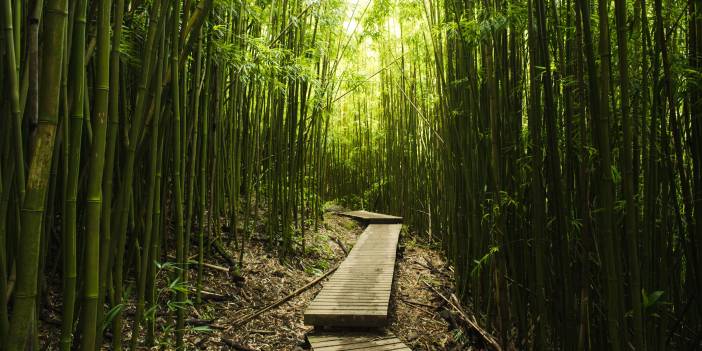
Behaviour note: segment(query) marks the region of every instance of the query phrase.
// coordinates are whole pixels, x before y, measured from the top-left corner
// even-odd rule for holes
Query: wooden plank
[[[357,296],[353,297],[337,296],[325,296],[320,298],[320,301],[314,300],[308,307],[308,309],[316,308],[317,304],[324,303],[326,304],[331,303],[336,303],[341,304],[349,302],[355,303],[368,301],[369,302],[373,301],[373,304],[379,304],[382,302],[384,307],[388,305],[386,301],[389,297],[388,295],[382,296],[381,294],[376,296]]]
[[[386,305],[388,305],[386,300],[388,300],[390,296],[387,294],[382,295],[358,295],[354,296],[334,295],[329,295],[321,296],[319,302],[329,303],[332,302],[336,303],[353,302],[361,302],[366,301],[376,303],[382,302]],[[314,308],[319,303],[315,300],[315,301],[309,304],[308,308]]]
[[[333,316],[350,314],[357,315],[379,315],[383,316],[387,314],[388,310],[387,306],[352,306],[344,307],[322,306],[320,307],[312,307],[307,309],[306,312],[309,314],[324,315],[333,315]]]
[[[337,281],[341,282],[346,281],[362,281],[377,280],[386,281],[384,280],[393,281],[393,275],[387,274],[350,274],[348,275],[343,273],[337,276],[332,276],[328,282]]]
[[[307,339],[313,342],[321,342],[337,340],[344,340],[350,343],[356,341],[364,341],[385,339],[394,337],[393,333],[386,333],[378,331],[337,331],[333,332],[323,332],[306,335]]]
[[[383,285],[388,285],[392,284],[392,278],[383,278],[377,279],[369,278],[367,279],[358,279],[354,280],[348,279],[338,279],[328,282],[322,286],[330,286],[334,285],[339,286],[352,286],[357,285],[361,286],[378,285],[382,284]]]
[[[354,211],[339,213],[338,214],[358,220],[367,223],[393,224],[398,223],[402,223],[403,218],[395,216],[383,214],[361,210],[359,211]]]
[[[380,298],[375,300],[334,300],[318,301],[312,306],[311,304],[310,308],[329,307],[354,306],[352,307],[361,306],[386,307],[386,305]]]
[[[384,301],[390,298],[390,292],[380,292],[382,293],[365,294],[355,293],[343,294],[335,293],[331,293],[319,296],[319,298],[324,300],[333,299],[339,300],[340,299],[365,299],[382,300]]]
[[[321,291],[316,298],[308,307],[304,314],[304,323],[319,326],[328,326],[343,327],[347,326],[366,327],[374,327],[386,325],[396,257],[396,249],[402,224],[370,224],[359,237],[356,244],[340,267],[324,285]]]
[[[344,333],[338,332],[331,334],[308,335],[308,339],[314,351],[353,351],[358,350],[381,351],[410,351],[410,349],[396,337],[392,333],[382,334],[372,332],[362,333]]]
[[[329,289],[337,288],[354,287],[363,287],[374,288],[387,286],[392,284],[392,279],[368,279],[367,281],[359,280],[337,280],[333,282],[325,284],[324,287],[329,287]],[[383,288],[383,290],[391,290],[387,288]]]
[[[371,351],[388,351],[409,350],[405,345],[398,340],[394,340],[383,340],[353,345],[344,345],[332,346],[320,348],[315,348],[315,350],[328,351],[336,351],[340,350],[345,351],[354,351],[358,350]]]
[[[345,284],[338,284],[334,285],[330,285],[323,288],[323,290],[328,291],[342,291],[340,292],[349,291],[367,291],[371,292],[380,291],[391,291],[391,286],[388,284],[385,286],[379,284],[377,285],[365,284],[361,285]]]
[[[375,314],[355,313],[357,314],[345,313],[324,314],[316,313],[307,313],[307,310],[304,315],[304,323],[308,325],[342,325],[346,327],[381,327],[387,325],[387,314]]]
[[[324,292],[324,294],[331,294],[329,295],[324,295],[320,294],[320,296],[328,296],[333,295],[344,296],[344,294],[352,295],[367,296],[373,296],[371,295],[380,296],[386,296],[389,298],[391,291],[390,289],[380,290],[369,290],[361,288],[351,288],[347,289],[343,289],[329,290]]]
[[[330,279],[354,278],[359,279],[369,279],[376,278],[380,279],[381,278],[388,279],[388,278],[392,280],[394,274],[390,271],[386,272],[382,272],[365,271],[360,267],[358,272],[352,273],[343,271],[333,275]]]
[[[332,286],[344,288],[347,287],[366,287],[370,288],[372,287],[376,287],[380,285],[390,285],[393,281],[390,279],[370,279],[366,281],[360,280],[337,280],[333,282],[323,285],[331,287]]]
[[[378,300],[372,301],[362,300],[357,301],[317,301],[314,305],[310,306],[309,310],[316,309],[332,308],[349,307],[355,308],[364,307],[371,307],[373,308],[378,307],[382,307],[387,309],[387,305],[382,301]]]
[[[358,295],[354,296],[334,295],[329,295],[321,296],[319,300],[330,301],[347,301],[351,300],[358,301],[365,301],[363,300],[372,301],[384,301],[390,297],[387,293],[384,295]],[[312,306],[312,304],[309,305]]]
[[[368,274],[348,275],[343,274],[336,276],[332,276],[328,282],[335,281],[343,282],[344,281],[356,281],[383,280],[388,280],[392,282],[393,276],[389,274]]]
[[[383,296],[387,295],[388,297],[391,290],[377,291],[365,291],[367,290],[359,291],[338,291],[326,290],[322,289],[324,290],[317,296],[336,295],[344,296],[345,292],[349,296],[367,296],[376,295]]]

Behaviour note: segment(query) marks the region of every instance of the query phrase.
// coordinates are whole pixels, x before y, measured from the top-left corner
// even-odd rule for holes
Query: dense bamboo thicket
[[[204,255],[220,255],[236,270],[245,258],[245,244],[262,212],[269,245],[284,257],[304,251],[305,229],[317,224],[322,203],[317,194],[321,177],[333,70],[343,51],[342,41],[337,38],[345,12],[344,2],[277,1],[3,0],[0,63],[0,292],[0,350],[21,350],[46,343],[37,339],[37,319],[48,302],[48,285],[60,276],[61,350],[101,348],[104,335],[109,332],[112,350],[166,342],[175,348],[183,349],[184,320],[190,304],[199,302]],[[170,314],[175,324],[154,325],[156,313]],[[136,313],[127,320],[124,311],[133,305]],[[198,273],[187,277],[188,267],[195,265]]]
[[[161,0],[0,0],[0,309],[0,350],[37,349],[49,343],[63,350],[130,349],[158,344],[169,349],[183,349],[190,305],[202,303],[204,262],[215,256],[237,272],[245,260],[290,259],[304,255],[308,236],[316,234],[326,201],[404,216],[410,233],[443,249],[454,271],[458,294],[484,327],[498,336],[504,348],[583,350],[699,349],[702,341],[702,45],[702,5],[696,0]],[[39,318],[48,307],[60,312],[60,341],[39,340]],[[277,255],[268,257],[247,257],[247,242],[255,233]],[[167,323],[156,323],[156,315],[168,316]]]
[[[702,307],[699,296],[702,280],[702,206],[700,64],[702,9],[697,1],[641,0],[591,0],[375,1],[366,14],[355,15],[365,30],[356,42],[363,57],[356,61],[378,61],[374,66],[360,64],[361,78],[349,75],[351,92],[338,103],[328,146],[327,195],[351,205],[405,216],[418,234],[440,244],[451,258],[461,296],[499,336],[503,344],[526,349],[662,350],[699,348],[702,337]]]

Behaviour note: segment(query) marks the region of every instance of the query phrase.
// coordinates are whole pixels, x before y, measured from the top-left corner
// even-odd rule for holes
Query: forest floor
[[[306,307],[321,289],[323,284],[317,284],[296,297],[240,326],[234,326],[235,321],[280,299],[312,281],[345,258],[344,250],[350,250],[364,228],[353,220],[327,212],[317,234],[307,236],[305,254],[282,261],[277,259],[277,254],[267,247],[263,238],[255,235],[246,245],[245,264],[240,273],[243,279],[236,279],[232,273],[214,269],[204,269],[203,289],[214,294],[201,304],[191,306],[186,335],[189,350],[304,350],[309,348],[304,335],[313,331],[313,327],[304,325],[303,314]],[[437,292],[449,296],[453,288],[453,275],[442,254],[428,245],[413,238],[403,230],[398,251],[398,260],[390,308],[390,324],[387,329],[414,350],[479,350],[473,333],[465,329]],[[60,297],[51,293],[61,286],[58,278],[49,289],[49,308],[43,310],[40,326],[40,339],[45,349],[52,350],[56,348],[60,331]],[[160,349],[172,349],[174,314],[164,310],[158,312],[156,340]],[[130,328],[133,309],[126,310],[126,327]],[[131,333],[128,329],[125,333],[125,346]],[[191,279],[196,279],[196,270],[190,270]],[[207,263],[224,265],[224,261]]]

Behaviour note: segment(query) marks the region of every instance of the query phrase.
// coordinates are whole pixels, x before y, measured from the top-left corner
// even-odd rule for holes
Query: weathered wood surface
[[[349,351],[353,350],[388,351],[410,351],[411,349],[406,346],[392,334],[372,333],[345,333],[340,332],[336,333],[313,335],[309,335],[308,339],[314,351]]]
[[[362,210],[358,211],[354,211],[339,213],[341,215],[355,219],[366,223],[373,224],[389,224],[402,223],[403,219],[404,218],[395,216],[377,213]]]
[[[388,309],[392,285],[397,245],[402,224],[370,224],[360,236],[346,259],[324,286],[322,290],[304,313],[304,324],[319,326],[350,327],[373,327],[386,326],[388,319]]]

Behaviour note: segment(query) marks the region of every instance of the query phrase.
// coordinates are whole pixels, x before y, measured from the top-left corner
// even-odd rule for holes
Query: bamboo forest
[[[702,350],[702,2],[698,0],[0,0],[0,351],[49,350],[614,350]]]

